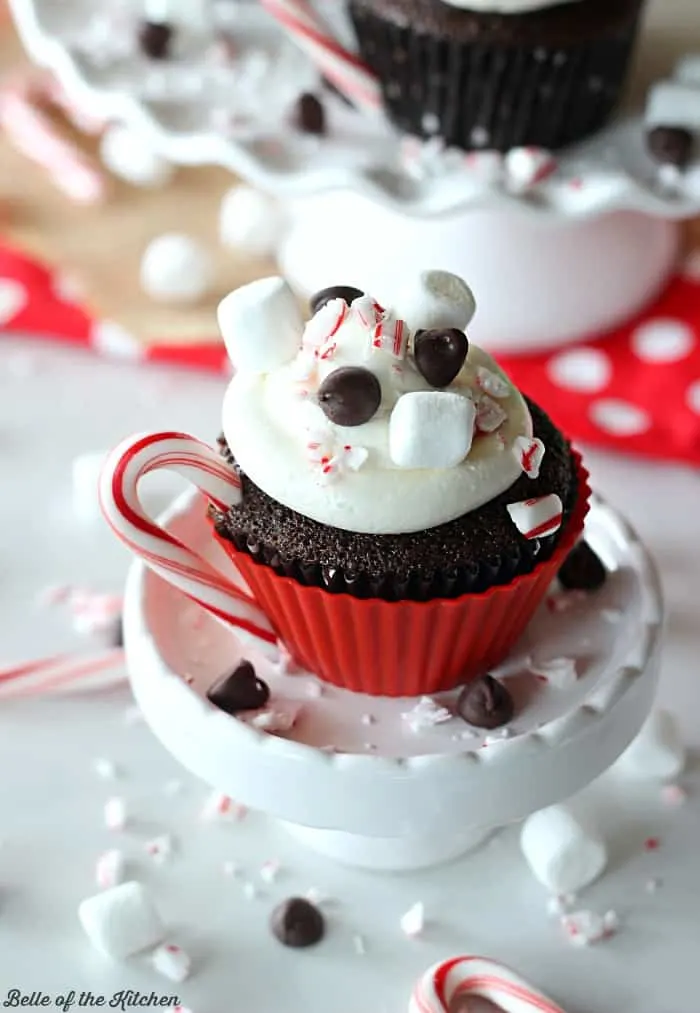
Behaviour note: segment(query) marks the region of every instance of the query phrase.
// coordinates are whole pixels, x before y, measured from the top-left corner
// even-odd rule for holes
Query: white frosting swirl
[[[518,436],[532,436],[532,423],[526,403],[488,354],[471,344],[467,360],[448,390],[477,402],[477,418],[495,418],[496,430],[476,433],[467,457],[455,466],[442,468],[400,468],[390,458],[389,420],[393,407],[403,393],[433,390],[417,369],[411,354],[399,360],[388,351],[372,350],[368,327],[352,309],[329,342],[333,346],[329,358],[318,358],[319,326],[315,317],[307,326],[304,345],[294,359],[266,373],[239,372],[230,383],[223,403],[223,429],[227,442],[241,468],[257,486],[278,502],[318,522],[352,531],[379,534],[414,532],[442,524],[478,507],[507,489],[522,473],[514,443]],[[365,366],[379,378],[383,401],[373,418],[361,426],[343,427],[330,423],[316,401],[315,392],[325,377],[340,366]]]
[[[579,0],[443,0],[447,5],[481,13],[516,14],[525,13],[566,3],[579,2]]]

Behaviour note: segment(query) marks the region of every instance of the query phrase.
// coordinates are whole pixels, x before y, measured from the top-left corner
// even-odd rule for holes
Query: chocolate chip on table
[[[159,22],[143,21],[139,27],[138,38],[139,45],[143,53],[150,58],[156,60],[165,60],[170,56],[174,30],[172,26],[165,22]]]
[[[325,288],[316,293],[310,300],[310,307],[312,314],[316,314],[324,306],[331,301],[338,298],[342,299],[349,305],[356,299],[364,295],[361,289],[350,286],[345,286],[339,285]]]
[[[328,419],[336,425],[350,427],[362,425],[371,419],[381,403],[381,386],[376,376],[369,370],[363,367],[348,367],[339,368],[328,374],[320,386],[317,394],[319,405]]]
[[[603,586],[607,578],[607,570],[598,556],[586,541],[581,541],[571,550],[558,573],[558,578],[561,585],[567,590],[596,591]]]
[[[273,911],[270,920],[270,926],[272,933],[280,942],[286,946],[297,948],[304,948],[315,944],[321,940],[325,933],[325,920],[319,909],[305,899],[294,897],[281,902]]]
[[[694,138],[692,133],[684,127],[676,126],[657,126],[647,133],[647,147],[650,155],[661,165],[670,165],[680,169],[685,167],[691,158],[694,145]]]
[[[295,112],[295,123],[299,130],[305,133],[321,136],[326,133],[326,117],[325,108],[317,96],[312,93],[303,93],[298,100]]]
[[[512,719],[514,712],[514,703],[510,691],[499,681],[487,674],[472,681],[465,686],[457,699],[456,712],[468,723],[476,727],[487,729],[495,729],[507,724]]]
[[[228,714],[234,715],[242,711],[255,710],[265,706],[269,699],[270,693],[268,685],[262,680],[258,678],[252,664],[247,661],[241,661],[233,672],[225,675],[212,685],[207,692],[207,698],[216,706]]]
[[[434,388],[446,388],[458,374],[465,362],[469,347],[468,339],[463,332],[455,328],[432,329],[418,331],[414,339],[414,356],[417,368],[423,376]]]

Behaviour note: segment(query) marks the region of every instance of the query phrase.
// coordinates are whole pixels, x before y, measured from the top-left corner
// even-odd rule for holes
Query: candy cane
[[[13,145],[17,150],[49,172],[52,182],[76,203],[93,204],[103,199],[106,187],[104,176],[93,162],[77,146],[64,138],[50,120],[40,110],[26,90],[18,87],[9,87],[0,94],[0,125]]]
[[[488,959],[476,956],[462,956],[435,965],[427,971],[414,988],[409,1005],[409,1013],[449,1013],[458,999],[470,996],[486,999],[495,1004],[506,1013],[564,1013],[563,1009],[502,964]]]
[[[261,0],[262,5],[269,14],[279,22],[294,41],[311,59],[327,79],[354,104],[365,111],[375,112],[382,108],[381,92],[377,79],[356,55],[342,47],[305,0]]]
[[[62,691],[75,688],[100,688],[104,685],[125,679],[124,652],[121,648],[113,648],[88,655],[63,654],[0,668],[0,699],[16,698],[40,695],[49,692]]]
[[[166,432],[131,436],[112,451],[104,465],[100,480],[99,492],[101,507],[107,521],[116,535],[155,572],[222,621],[255,638],[259,646],[276,656],[276,635],[267,618],[250,595],[239,589],[234,582],[217,571],[212,564],[186,546],[172,534],[155,524],[146,514],[140,504],[137,487],[142,477],[153,470],[164,468],[177,472],[198,487],[218,508],[224,510],[241,499],[241,480],[216,452],[203,443],[186,434]]]

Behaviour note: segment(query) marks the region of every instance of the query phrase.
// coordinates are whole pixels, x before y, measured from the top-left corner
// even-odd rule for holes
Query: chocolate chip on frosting
[[[310,300],[310,307],[312,314],[315,314],[329,302],[338,298],[342,299],[349,305],[356,299],[360,298],[364,295],[363,291],[355,287],[338,285],[325,288],[317,292]]]
[[[243,711],[254,710],[261,708],[268,702],[270,694],[269,686],[258,677],[252,664],[247,661],[241,661],[232,673],[224,675],[207,690],[207,698],[216,706],[227,713],[233,715]]]
[[[463,332],[454,328],[424,330],[417,332],[414,341],[414,355],[417,368],[423,376],[434,388],[446,388],[458,374],[465,362],[469,348],[468,339]]]
[[[694,139],[692,133],[684,127],[676,126],[658,126],[647,132],[647,147],[650,154],[660,165],[669,165],[679,168],[684,168],[690,160],[694,144]]]
[[[457,700],[456,711],[466,722],[477,727],[491,730],[505,725],[512,719],[514,712],[514,702],[509,690],[500,682],[487,674],[472,681],[463,688]]]
[[[339,368],[328,374],[320,386],[317,394],[319,405],[328,419],[336,425],[349,427],[362,425],[371,419],[379,407],[381,400],[381,386],[376,376],[369,370],[363,367],[348,367]]]
[[[167,59],[170,55],[174,31],[172,26],[165,22],[143,21],[139,27],[138,38],[139,45],[143,53],[152,59],[163,60]]]
[[[295,112],[295,121],[298,129],[305,133],[320,136],[326,134],[326,119],[325,108],[317,96],[312,93],[303,93],[298,99]]]
[[[595,591],[601,588],[607,579],[607,570],[598,556],[586,541],[580,541],[569,553],[558,573],[559,582],[567,590],[574,590]]]
[[[281,902],[273,911],[270,920],[270,927],[273,934],[280,942],[286,946],[297,948],[304,948],[315,944],[323,938],[325,931],[325,920],[319,909],[306,899],[294,897]]]

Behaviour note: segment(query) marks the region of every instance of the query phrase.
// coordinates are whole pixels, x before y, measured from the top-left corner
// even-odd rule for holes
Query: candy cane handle
[[[276,635],[272,626],[251,595],[238,587],[233,579],[220,572],[198,552],[186,545],[151,519],[142,507],[138,493],[139,482],[147,473],[163,469],[176,472],[194,484],[213,504],[223,510],[241,499],[240,479],[213,449],[191,436],[176,431],[134,435],[125,440],[109,454],[100,477],[99,493],[102,512],[116,536],[153,571],[197,602],[222,622],[231,626],[271,656],[276,656]]]
[[[415,986],[409,1005],[409,1013],[450,1013],[457,1001],[472,996],[489,1000],[505,1013],[566,1013],[563,1009],[507,967],[495,961],[483,957],[467,955],[441,962],[430,968]]]

